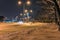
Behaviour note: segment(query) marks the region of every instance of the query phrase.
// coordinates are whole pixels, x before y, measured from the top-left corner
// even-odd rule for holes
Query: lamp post
[[[32,2],[28,1],[24,3],[23,4],[23,13],[26,13],[24,12],[25,10],[25,5],[30,5],[31,3]],[[23,3],[20,1],[18,1],[18,5],[21,5]]]
[[[23,17],[24,17],[25,13],[29,12],[27,11],[29,10],[25,10],[26,5],[30,5],[32,3],[28,0],[27,2],[23,3]],[[21,5],[22,3],[21,1],[18,1],[18,5]],[[29,11],[32,12],[32,11],[33,10]],[[27,18],[29,17],[28,15]],[[24,19],[23,20],[24,22]]]
[[[27,10],[26,8],[25,13],[25,17],[26,15],[28,22],[30,19],[30,13],[34,12],[31,10]]]

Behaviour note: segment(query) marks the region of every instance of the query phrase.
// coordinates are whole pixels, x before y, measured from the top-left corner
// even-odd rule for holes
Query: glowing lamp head
[[[27,5],[30,5],[32,3],[29,1],[27,1]]]
[[[22,2],[20,1],[18,1],[18,3],[20,6]]]
[[[30,10],[31,13],[34,11]]]
[[[29,10],[25,10],[25,13],[29,12],[27,11]]]

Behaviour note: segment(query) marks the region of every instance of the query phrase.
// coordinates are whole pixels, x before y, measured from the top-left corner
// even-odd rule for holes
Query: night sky
[[[0,16],[5,16],[9,18],[11,18],[17,15],[18,15],[18,13],[17,8],[18,10],[17,1],[19,0],[0,0]]]
[[[18,0],[0,0],[0,16],[4,16],[11,19],[13,16],[13,18],[20,14],[19,11],[19,10],[23,9],[22,10],[24,9],[22,8],[19,9],[17,2],[18,4]],[[33,4],[35,0],[31,0],[32,4],[33,6]],[[25,1],[27,0],[20,0],[24,2]],[[32,5],[32,8],[34,8],[34,11],[35,9]]]

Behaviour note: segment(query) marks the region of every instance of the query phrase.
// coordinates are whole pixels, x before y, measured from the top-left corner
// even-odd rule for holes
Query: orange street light
[[[26,13],[29,11],[26,9],[25,12]]]
[[[29,5],[32,3],[29,1],[26,2],[28,6]]]
[[[18,1],[18,5],[21,5],[23,3],[20,1]]]

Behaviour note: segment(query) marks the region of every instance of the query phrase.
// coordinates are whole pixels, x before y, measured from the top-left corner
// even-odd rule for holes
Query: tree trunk
[[[57,13],[56,15],[55,13],[56,19],[55,17],[56,22],[58,25],[59,26],[58,29],[60,32],[60,24],[59,19],[60,11],[59,6],[57,2],[57,0],[53,0],[54,4],[55,2],[55,6]]]

